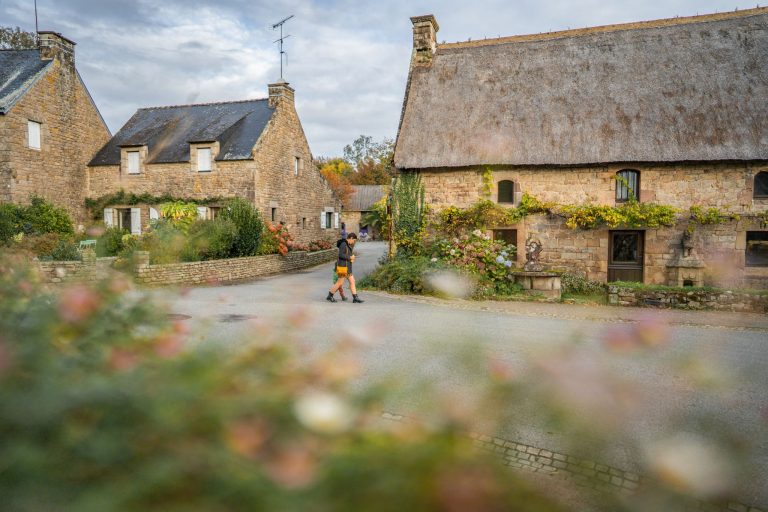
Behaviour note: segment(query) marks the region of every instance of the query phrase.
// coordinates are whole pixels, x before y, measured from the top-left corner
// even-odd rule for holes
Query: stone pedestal
[[[686,257],[680,256],[674,259],[670,260],[667,266],[669,276],[668,285],[677,287],[690,286],[695,286],[697,287],[704,286],[704,272],[707,267],[706,263],[694,254]]]
[[[509,273],[513,278],[515,283],[521,285],[525,294],[530,295],[541,294],[549,298],[561,298],[561,274],[554,272],[543,272],[517,271]]]

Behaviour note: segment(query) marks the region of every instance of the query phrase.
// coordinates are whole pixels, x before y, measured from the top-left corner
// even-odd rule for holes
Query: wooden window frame
[[[514,181],[510,180],[500,180],[497,184],[497,204],[515,204],[515,185]],[[502,201],[501,186],[502,183],[507,183],[511,186],[511,190],[509,191],[509,195],[504,199],[509,199],[509,201]]]
[[[768,182],[768,171],[761,171],[755,175],[754,179],[753,188],[753,199],[768,199],[768,194],[756,195],[758,177],[761,176]]]
[[[631,181],[626,177],[621,175],[623,173],[634,173],[637,177],[634,189],[633,191],[637,201],[640,202],[641,174],[640,170],[632,169],[622,169],[616,173],[616,176],[620,176],[625,178],[629,182]],[[624,203],[629,202],[629,189],[627,189],[627,197],[623,198],[619,197],[621,191],[624,186],[624,184],[615,179],[616,183],[615,201],[618,203]]]

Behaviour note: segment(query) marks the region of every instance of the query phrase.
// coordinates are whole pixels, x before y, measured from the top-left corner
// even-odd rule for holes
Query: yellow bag
[[[345,265],[344,267],[337,265],[336,270],[337,275],[341,277],[342,276],[346,276],[348,272],[348,269]]]

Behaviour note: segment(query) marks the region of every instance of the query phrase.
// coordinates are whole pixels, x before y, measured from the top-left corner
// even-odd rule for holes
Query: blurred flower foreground
[[[561,478],[548,478],[548,487],[524,479],[487,451],[475,449],[468,435],[472,430],[492,435],[501,429],[512,432],[527,409],[535,410],[547,427],[571,436],[573,454],[588,448],[598,462],[601,450],[617,440],[633,448],[647,473],[673,490],[641,489],[629,496],[607,496],[610,510],[679,510],[691,492],[717,499],[727,497],[749,453],[749,444],[708,417],[670,420],[669,434],[651,442],[636,440],[626,430],[652,400],[605,369],[576,343],[534,362],[532,369],[516,371],[472,343],[452,348],[450,353],[429,355],[445,368],[444,375],[421,378],[417,362],[402,370],[414,378],[361,379],[362,359],[372,340],[358,332],[342,336],[331,349],[323,351],[305,341],[308,318],[302,311],[280,321],[252,323],[241,349],[224,349],[215,343],[192,343],[191,320],[170,321],[176,317],[151,295],[131,290],[129,281],[119,278],[95,285],[48,289],[27,259],[0,253],[0,511],[355,511],[548,511],[572,509],[580,500],[553,503],[551,489],[577,489]],[[608,333],[605,353],[622,356],[664,349],[665,328],[651,321],[627,331]],[[418,392],[428,423],[387,421],[380,415]],[[720,385],[713,367],[700,361],[681,361],[679,369],[713,389]],[[712,437],[685,436],[688,421],[711,425]]]

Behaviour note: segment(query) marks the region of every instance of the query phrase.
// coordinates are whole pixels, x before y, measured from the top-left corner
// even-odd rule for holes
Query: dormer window
[[[140,151],[126,151],[128,162],[128,174],[140,174]]]
[[[28,144],[30,149],[41,150],[41,124],[37,122],[32,121],[28,121]]]
[[[498,204],[514,204],[514,182],[510,180],[503,180],[498,182]]]
[[[197,148],[197,164],[198,172],[211,172],[211,148]]]
[[[622,170],[617,173],[616,194],[615,198],[617,203],[624,202],[629,202],[633,199],[639,201],[640,172],[636,170]]]

